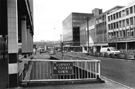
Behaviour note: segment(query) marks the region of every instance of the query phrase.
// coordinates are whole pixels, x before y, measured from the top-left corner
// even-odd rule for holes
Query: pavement
[[[40,86],[34,86],[24,87],[10,88],[11,89],[134,89],[130,87],[129,87],[117,82],[102,76],[101,79],[105,81],[105,83],[88,83],[84,84],[80,83],[81,84],[75,84],[61,85],[46,85],[42,86],[44,85]],[[38,54],[34,55],[34,58],[37,59],[48,59],[49,56],[44,53],[40,54]]]

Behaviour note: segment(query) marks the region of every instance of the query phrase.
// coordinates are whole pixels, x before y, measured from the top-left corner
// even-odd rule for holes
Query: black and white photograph
[[[135,89],[135,0],[0,0],[0,89]]]

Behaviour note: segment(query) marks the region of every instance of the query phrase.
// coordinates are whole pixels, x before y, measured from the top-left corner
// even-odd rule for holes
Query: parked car
[[[106,53],[108,54],[106,55],[111,55],[112,54],[116,55],[120,53],[120,51],[115,49],[115,47],[102,47],[100,50],[100,52],[105,54]]]

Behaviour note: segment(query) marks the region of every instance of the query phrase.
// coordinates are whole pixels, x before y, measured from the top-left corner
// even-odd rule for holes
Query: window
[[[133,28],[129,29],[131,30],[131,36],[134,36],[134,32]]]
[[[126,37],[126,30],[123,30],[123,36]]]
[[[131,17],[130,20],[130,25],[133,25],[133,17]]]
[[[119,21],[119,26],[121,29],[121,21]]]
[[[109,30],[111,30],[111,27],[109,23],[108,28],[109,26]]]
[[[129,9],[127,7],[126,11],[126,15],[129,15]]]
[[[116,24],[116,28],[119,28],[118,23],[117,21]]]
[[[113,24],[111,22],[111,29],[113,29]]]
[[[134,28],[134,37],[135,35],[135,26]]]
[[[125,27],[125,20],[123,20],[122,23],[123,23],[123,27]]]
[[[116,13],[116,19],[118,19],[118,13]]]
[[[110,16],[108,16],[108,21],[110,21]]]
[[[122,17],[126,16],[125,15],[125,10],[122,10]]]
[[[134,14],[135,12],[135,4],[134,6]]]
[[[134,13],[133,12],[133,7],[130,7],[130,14]]]
[[[116,33],[116,37],[118,37],[118,30]]]
[[[121,10],[119,13],[119,18],[121,18]]]
[[[115,26],[113,26],[115,30],[116,26],[115,23],[112,24]]]
[[[126,19],[126,26],[129,26],[129,19]]]
[[[113,14],[113,18],[115,21],[115,14]]]
[[[125,29],[127,30],[127,36],[130,36],[130,30],[129,29]]]
[[[135,15],[134,17],[134,26],[135,24]]]
[[[122,31],[120,31],[120,37],[122,37]]]
[[[111,20],[113,20],[113,16],[111,14]]]

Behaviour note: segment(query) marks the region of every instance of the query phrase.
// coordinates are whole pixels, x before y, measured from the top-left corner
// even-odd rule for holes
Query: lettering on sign
[[[53,75],[72,75],[73,73],[73,63],[71,62],[54,62],[53,65]]]

